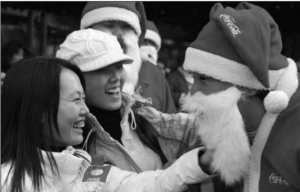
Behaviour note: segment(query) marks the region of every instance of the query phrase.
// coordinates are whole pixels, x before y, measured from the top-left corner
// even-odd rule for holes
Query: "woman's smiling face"
[[[123,69],[123,65],[121,61],[117,63],[113,64],[95,71],[89,72],[84,73],[86,83],[86,87],[87,103],[91,105],[102,109],[109,110],[115,110],[121,108],[121,98],[122,94],[121,94],[124,83],[125,77],[125,73]]]
[[[60,97],[57,118],[59,134],[55,131],[53,131],[53,135],[55,144],[60,147],[78,145],[83,141],[83,134],[82,136],[83,131],[85,116],[89,113],[89,109],[87,107],[85,103],[85,94],[82,86],[78,76],[72,71],[68,69],[62,69],[60,77]],[[54,130],[54,127],[51,129]]]

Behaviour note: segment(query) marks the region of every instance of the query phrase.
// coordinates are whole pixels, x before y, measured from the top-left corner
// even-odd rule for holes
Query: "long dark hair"
[[[12,192],[22,192],[22,185],[25,180],[26,173],[32,178],[33,186],[36,190],[40,189],[42,180],[44,177],[42,166],[44,165],[41,149],[45,150],[51,166],[52,171],[59,174],[56,162],[51,152],[50,146],[56,147],[53,138],[51,127],[55,127],[56,131],[59,133],[58,129],[57,116],[59,104],[60,92],[60,76],[62,69],[69,69],[77,74],[85,91],[85,83],[84,78],[79,68],[67,61],[61,59],[49,57],[39,57],[18,62],[9,70],[4,81],[2,89],[2,95],[1,132],[2,136],[1,145],[1,164],[11,163],[10,174],[12,174],[11,187]],[[45,143],[45,133],[50,133],[50,143]],[[47,126],[41,122],[43,118],[47,119]]]

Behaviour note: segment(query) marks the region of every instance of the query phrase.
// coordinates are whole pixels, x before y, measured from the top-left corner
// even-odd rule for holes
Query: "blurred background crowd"
[[[70,32],[79,29],[81,14],[83,8],[87,2],[63,2],[57,1],[55,2],[1,2],[1,47],[3,51],[8,51],[2,48],[9,43],[15,42],[15,45],[9,45],[10,49],[18,49],[15,47],[22,47],[23,52],[17,52],[19,58],[22,54],[25,56],[40,55],[40,54],[53,56],[59,46]],[[208,20],[208,14],[211,7],[215,2],[146,2],[144,4],[148,20],[154,21],[159,31],[162,38],[162,47],[160,50],[158,59],[162,68],[168,73],[175,70],[181,63],[183,59],[185,49],[196,37],[198,33]],[[283,54],[290,57],[296,61],[300,60],[300,19],[299,15],[300,7],[300,2],[256,2],[254,3],[266,9],[272,15],[279,26],[283,40]],[[236,6],[239,2],[221,2],[225,6]]]
[[[25,2],[1,2],[1,71],[6,72],[12,63],[21,59],[39,55],[54,56],[59,46],[64,40],[68,34],[75,30],[79,29],[81,14],[86,2]],[[146,2],[144,4],[148,20],[153,21],[158,29],[162,40],[158,56],[157,66],[161,68],[168,80],[172,91],[172,81],[177,79],[179,71],[183,73],[180,67],[184,59],[185,51],[187,47],[196,37],[198,33],[208,21],[209,11],[212,6],[215,2]],[[273,17],[278,24],[281,32],[283,44],[283,50],[282,54],[295,60],[299,66],[300,54],[300,19],[299,15],[300,9],[300,2],[256,2],[254,3],[266,9]],[[221,2],[225,6],[229,6],[234,7],[240,2]],[[185,88],[190,83],[187,75]],[[175,103],[181,95],[174,96]],[[187,92],[187,87],[181,92]]]

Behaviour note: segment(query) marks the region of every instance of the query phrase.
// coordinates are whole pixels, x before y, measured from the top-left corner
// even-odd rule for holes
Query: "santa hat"
[[[132,58],[123,53],[123,50],[120,45],[116,37],[100,31],[91,29],[82,29],[84,30],[75,31],[68,35],[65,41],[61,44],[59,49],[56,54],[56,57],[67,60],[73,63],[79,67],[83,72],[87,72],[96,70],[118,62],[122,62],[124,64],[128,64],[133,62]]]
[[[157,48],[157,51],[159,51],[161,47],[161,41],[162,41],[160,36],[159,31],[156,26],[154,22],[148,20],[146,23],[146,26],[147,30],[145,35],[145,39],[148,39],[152,41],[156,44]]]
[[[264,104],[268,113],[279,113],[286,108],[289,100],[290,85],[294,85],[294,79],[289,77],[294,76],[295,63],[291,60],[281,55],[282,45],[280,33],[277,25],[271,16],[263,9],[248,3],[242,3],[235,9],[228,7],[224,8],[219,2],[212,7],[210,14],[210,20],[207,25],[203,28],[195,41],[191,43],[187,50],[184,65],[184,70],[192,71],[209,76],[215,79],[251,89],[260,90],[268,90],[271,92],[265,97]]]
[[[146,31],[146,21],[147,21],[143,3],[139,1],[92,1],[87,3],[83,10],[81,17],[81,21],[80,26],[81,29],[87,28],[95,24],[103,21],[116,20],[122,21],[128,23],[134,30],[140,39],[141,43],[143,39]]]

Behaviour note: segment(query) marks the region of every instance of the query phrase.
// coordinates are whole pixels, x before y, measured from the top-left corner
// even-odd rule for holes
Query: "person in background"
[[[192,73],[194,80],[190,93],[182,100],[183,104],[182,109],[195,114],[203,125],[207,124],[207,132],[203,136],[203,142],[209,147],[211,142],[216,144],[214,158],[222,162],[219,166],[226,169],[223,163],[233,158],[231,154],[234,144],[229,137],[238,137],[237,130],[246,130],[248,138],[235,143],[241,146],[247,139],[251,145],[251,155],[248,162],[241,173],[239,182],[233,183],[237,174],[232,172],[224,172],[225,184],[234,184],[227,189],[222,184],[216,191],[255,192],[264,192],[268,191],[277,192],[287,191],[292,192],[300,191],[300,142],[299,138],[300,134],[300,88],[299,83],[300,75],[297,71],[297,67],[294,61],[281,54],[282,44],[280,32],[277,24],[267,11],[253,4],[242,2],[236,8],[228,7],[224,8],[219,2],[211,8],[209,22],[203,27],[196,39],[187,49],[184,64],[184,69]],[[216,131],[213,126],[214,122],[226,125],[220,130]],[[220,137],[225,138],[226,143],[218,141]],[[229,127],[236,129],[229,132]]]
[[[173,99],[178,111],[180,111],[180,101],[189,91],[190,90],[193,83],[193,78],[191,74],[184,70],[182,66],[183,66],[184,58],[185,51],[181,51],[179,50],[177,57],[177,62],[176,62],[178,66],[176,70],[167,75],[167,79],[171,90]]]
[[[157,67],[162,71],[165,76],[167,76],[171,71],[171,69],[165,64],[168,64],[168,62],[170,58],[168,53],[169,47],[165,46],[163,46],[160,50],[157,63]]]
[[[158,110],[167,113],[176,113],[176,109],[172,97],[167,81],[163,73],[155,66],[149,62],[143,62],[141,58],[140,50],[146,31],[146,17],[144,7],[142,2],[132,2],[100,1],[96,2],[88,2],[82,12],[80,28],[82,29],[91,28],[105,32],[122,38],[125,46],[126,46],[125,53],[133,58],[133,65],[124,65],[124,71],[128,74],[124,84],[123,91],[131,95],[135,93],[145,98],[140,100],[134,107],[148,106],[152,106]]]
[[[157,28],[154,22],[148,20],[146,23],[146,28],[147,28],[144,40],[140,48],[142,60],[144,61],[148,61],[155,65],[157,65],[158,57],[158,53],[161,47],[161,37]]]
[[[24,50],[23,46],[19,43],[13,41],[4,45],[1,50],[1,72],[7,73],[7,72],[11,67],[13,64],[23,59],[24,57]]]

